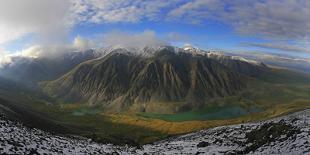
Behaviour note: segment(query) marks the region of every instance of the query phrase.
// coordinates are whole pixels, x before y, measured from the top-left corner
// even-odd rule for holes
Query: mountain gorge
[[[42,84],[43,91],[55,98],[60,99],[65,102],[86,103],[92,105],[102,105],[106,111],[111,112],[133,111],[138,112],[161,112],[170,113],[186,111],[200,108],[207,104],[207,101],[214,98],[233,95],[245,88],[247,76],[252,76],[265,69],[269,69],[264,65],[251,63],[223,56],[221,57],[213,57],[207,52],[190,49],[182,49],[171,47],[163,47],[155,49],[143,49],[148,53],[134,52],[129,49],[121,48],[116,48],[106,55],[100,58],[82,63],[68,73],[56,80]]]

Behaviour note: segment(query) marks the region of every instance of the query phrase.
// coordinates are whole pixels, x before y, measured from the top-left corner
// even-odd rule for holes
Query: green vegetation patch
[[[178,122],[182,121],[203,120],[213,120],[228,119],[235,118],[249,114],[261,111],[259,108],[253,107],[247,108],[247,109],[241,106],[237,106],[231,105],[232,106],[228,106],[218,107],[219,106],[213,107],[207,107],[201,110],[187,112],[174,114],[166,114],[146,113],[139,113],[138,116],[140,116],[148,118],[159,119],[167,121]]]
[[[53,119],[56,123],[67,128],[70,132],[70,134],[75,134],[90,138],[98,142],[103,143],[112,143],[122,145],[120,144],[138,145],[151,142],[162,138],[168,135],[149,129],[132,125],[122,124],[111,122],[109,118],[105,115],[101,115],[102,110],[100,107],[83,105],[79,104],[68,104],[48,105],[43,102],[32,101],[31,105],[34,110],[39,111],[43,113],[48,117]]]

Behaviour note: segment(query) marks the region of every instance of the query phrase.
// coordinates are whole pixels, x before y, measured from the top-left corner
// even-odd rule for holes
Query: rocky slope
[[[26,127],[19,123],[10,121],[1,115],[0,120],[0,153],[15,154],[47,153],[48,154],[137,154],[223,154],[310,154],[310,110],[306,110],[266,121],[228,126],[219,127],[177,137],[142,146],[140,148],[124,146],[117,146],[110,144],[99,144],[87,139],[72,137],[67,137],[59,136],[36,129],[31,129]]]
[[[186,154],[310,154],[310,145],[309,141],[310,137],[310,110],[304,110],[306,111],[299,112],[286,116],[267,121],[229,126],[219,127],[190,134],[155,143],[155,144],[143,146],[150,153],[171,154],[177,152],[183,152]]]
[[[118,112],[127,110],[134,111],[157,112],[174,112],[185,111],[200,107],[204,105],[208,99],[232,95],[241,90],[245,87],[244,79],[239,72],[235,72],[216,60],[208,58],[205,53],[179,49],[172,47],[164,47],[156,49],[144,48],[142,53],[123,48],[115,49],[104,57],[83,63],[59,79],[43,84],[43,90],[55,98],[62,99],[68,102],[79,102],[91,104],[102,104],[108,112]]]

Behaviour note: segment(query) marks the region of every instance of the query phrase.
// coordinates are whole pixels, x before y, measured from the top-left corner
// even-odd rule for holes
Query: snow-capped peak
[[[102,53],[101,56],[105,56],[111,53],[119,53],[133,55],[145,57],[150,57],[154,56],[155,53],[159,51],[166,50],[177,53],[186,53],[194,55],[205,56],[212,59],[229,59],[242,61],[257,65],[259,62],[252,60],[246,59],[242,57],[238,56],[231,55],[227,55],[223,52],[219,51],[206,51],[193,46],[189,44],[185,44],[183,48],[179,48],[174,46],[152,46],[138,47],[134,48],[134,47],[113,46],[103,48],[99,50]]]
[[[205,55],[207,52],[203,50],[193,46],[189,44],[185,44],[183,48],[183,49],[186,53],[190,53],[196,55]]]

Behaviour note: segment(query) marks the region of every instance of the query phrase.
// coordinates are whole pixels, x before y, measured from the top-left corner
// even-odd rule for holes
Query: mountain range
[[[99,105],[103,106],[106,112],[122,112],[126,111],[141,112],[154,112],[169,113],[182,112],[200,108],[206,105],[208,101],[217,98],[233,95],[246,88],[248,77],[253,77],[259,75],[263,72],[269,70],[266,65],[237,57],[231,57],[212,52],[208,52],[191,47],[179,48],[167,46],[153,48],[147,47],[142,49],[126,48],[114,48],[106,49],[104,54],[95,59],[84,62],[78,65],[73,69],[64,75],[55,80],[41,83],[42,90],[50,96],[57,99],[62,102],[77,103],[85,103],[91,105]]]
[[[248,87],[248,81],[255,79],[263,79],[274,74],[271,68],[260,62],[238,56],[226,55],[220,52],[206,51],[189,46],[182,48],[170,46],[160,46],[158,47],[130,48],[120,47],[112,47],[65,53],[53,58],[44,57],[38,58],[14,57],[11,63],[3,65],[0,71],[2,77],[34,89],[60,103],[74,103],[95,106],[101,106],[105,112],[142,112],[165,113],[175,113],[196,110],[209,105],[211,100],[235,95],[247,89]]]

